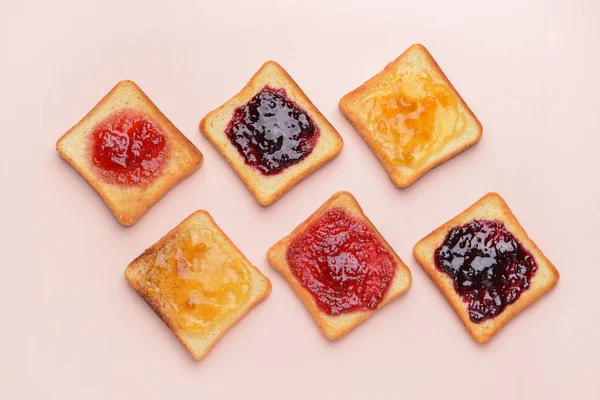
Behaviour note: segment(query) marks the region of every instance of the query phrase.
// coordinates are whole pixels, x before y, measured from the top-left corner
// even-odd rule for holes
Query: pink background
[[[594,0],[552,1],[339,1],[197,1],[133,2],[44,1],[36,5],[4,0],[0,17],[0,105],[2,126],[1,239],[2,247],[0,357],[0,399],[45,399],[288,398],[360,398],[563,399],[599,399],[600,268],[597,255],[600,241],[598,95],[600,91],[600,3]],[[410,254],[416,241],[490,191],[501,193],[533,239],[562,273],[560,285],[511,323],[487,345],[476,344]],[[337,190],[351,190],[374,223],[413,271],[413,288],[338,342],[327,342],[283,278],[270,268],[265,258],[268,247],[287,234]],[[122,275],[129,262],[195,209],[207,209],[248,258],[273,281],[272,295],[226,334],[204,361],[195,362],[127,283]],[[90,110],[117,81],[127,78],[135,80],[164,112],[204,153],[205,165],[166,196],[132,228],[121,227],[91,188],[55,153],[55,141]],[[372,153],[338,111],[338,98],[377,72],[414,42],[425,44],[483,124],[485,134],[478,145],[426,175],[405,191],[394,187]],[[341,155],[268,208],[260,207],[230,167],[198,130],[199,119],[239,91],[254,72],[268,59],[275,59],[285,67],[346,140]]]

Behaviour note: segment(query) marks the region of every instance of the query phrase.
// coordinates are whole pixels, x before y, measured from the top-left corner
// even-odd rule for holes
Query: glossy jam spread
[[[455,289],[467,304],[471,321],[478,323],[496,317],[510,304],[516,301],[522,292],[529,288],[531,280],[537,269],[537,265],[532,255],[517,240],[500,221],[475,220],[465,225],[455,227],[448,234],[443,243],[435,252],[435,263],[438,268],[453,278]]]
[[[369,110],[367,124],[375,142],[375,146],[382,151],[385,158],[392,164],[414,168],[421,166],[430,156],[439,151],[450,141],[460,135],[466,127],[466,120],[459,110],[457,97],[447,86],[434,82],[426,71],[414,72],[407,73],[398,72],[363,101],[363,108]]]
[[[327,314],[334,315],[346,312],[375,309],[384,297],[393,279],[396,269],[396,262],[390,253],[379,241],[368,226],[352,217],[342,208],[334,208],[325,213],[322,217],[294,239],[287,251],[287,261],[293,273],[300,282],[313,296],[320,309]]]
[[[95,127],[91,135],[91,149],[92,161],[98,173],[102,176],[104,180],[110,183],[125,185],[145,185],[152,181],[159,173],[167,156],[167,140],[164,133],[157,124],[135,110],[125,110],[110,115]]]
[[[284,89],[276,89],[266,86],[246,104],[236,109],[226,129],[226,133],[231,142],[238,150],[247,164],[260,170],[263,175],[273,175],[279,173],[287,167],[297,163],[309,155],[316,145],[320,131],[308,114],[294,102],[288,98]]]
[[[149,292],[167,299],[175,311],[176,322],[182,330],[191,334],[209,330],[238,310],[250,300],[250,275],[243,261],[235,256],[228,254],[216,241],[212,232],[204,230],[200,232],[188,232],[177,237],[173,243],[165,251],[158,254],[155,261],[156,266],[151,271],[146,281],[146,287]]]

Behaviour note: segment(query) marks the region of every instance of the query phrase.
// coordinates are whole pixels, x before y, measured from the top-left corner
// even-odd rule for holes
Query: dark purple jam
[[[319,129],[305,111],[300,108],[295,102],[288,98],[284,89],[276,89],[266,86],[246,104],[235,110],[232,118],[225,131],[232,144],[237,148],[247,164],[259,169],[265,175],[271,175],[278,174],[287,167],[299,162],[312,152],[317,142],[320,133]]]
[[[455,290],[467,304],[471,321],[478,323],[496,317],[510,304],[516,301],[522,292],[529,288],[531,280],[537,269],[537,265],[533,257],[506,228],[502,221],[475,220],[467,224],[453,228],[446,237],[444,242],[436,251],[434,255],[436,266],[453,278]]]

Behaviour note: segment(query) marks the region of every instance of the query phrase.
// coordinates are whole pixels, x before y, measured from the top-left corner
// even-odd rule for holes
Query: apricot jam
[[[308,114],[293,101],[287,97],[285,89],[276,89],[266,86],[246,104],[235,110],[233,116],[226,129],[226,135],[244,159],[246,164],[257,169],[264,175],[271,175],[278,174],[286,168],[299,162],[310,154],[316,145],[320,131]]]
[[[396,262],[390,253],[380,242],[369,227],[352,216],[342,208],[332,208],[319,219],[293,240],[287,251],[287,260],[293,274],[312,295],[320,309],[327,314],[334,315],[350,312],[376,309],[386,294],[396,271]]]
[[[111,114],[95,127],[91,135],[91,151],[92,161],[97,171],[104,180],[109,183],[124,185],[145,185],[151,182],[159,173],[167,157],[167,139],[164,133],[156,123],[136,110],[124,110]]]
[[[176,316],[176,322],[181,329],[189,333],[205,332],[218,325],[248,302],[250,297],[250,273],[241,259],[226,253],[215,239],[214,233],[204,230],[200,232],[187,232],[177,237],[165,251],[158,254],[155,261],[156,265],[146,282],[146,286],[150,293],[160,293],[161,297],[169,300]]]
[[[459,110],[457,96],[445,85],[434,82],[428,72],[422,71],[416,77],[414,72],[407,74],[397,73],[388,81],[383,84],[375,94],[366,98],[363,102],[363,107],[369,111],[367,124],[377,147],[389,162],[396,165],[418,168],[431,156],[443,148],[447,143],[460,135],[466,127],[466,119]]]
[[[454,282],[454,288],[468,306],[470,320],[477,323],[496,317],[510,304],[514,303],[529,286],[537,268],[534,258],[512,234],[501,221],[475,220],[467,224],[453,228],[447,235],[441,246],[436,250],[434,258],[437,268],[451,276]]]

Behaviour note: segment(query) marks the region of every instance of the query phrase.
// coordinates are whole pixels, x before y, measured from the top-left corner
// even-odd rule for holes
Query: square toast
[[[203,358],[225,333],[252,308],[267,297],[271,291],[271,283],[244,255],[223,232],[207,212],[200,210],[191,215],[130,263],[125,272],[125,277],[129,283],[171,330],[196,361]]]
[[[486,343],[505,325],[518,314],[557,284],[559,277],[559,273],[555,267],[529,237],[503,199],[497,193],[488,193],[469,208],[437,229],[421,240],[414,247],[413,252],[415,258],[450,304],[472,337],[479,343]],[[474,220],[500,221],[521,245],[524,249],[530,253],[537,265],[537,269],[531,278],[528,288],[521,292],[520,296],[494,317],[478,322],[471,321],[468,305],[455,290],[453,277],[438,268],[434,259],[437,250],[445,240],[448,234],[453,228],[465,225]]]
[[[243,89],[236,95],[220,107],[206,115],[200,122],[200,130],[223,156],[247,186],[260,205],[269,206],[294,186],[313,172],[338,155],[343,147],[343,140],[335,129],[313,104],[288,73],[277,63],[273,61],[267,61],[254,75]],[[264,174],[257,168],[247,163],[240,150],[233,145],[226,133],[234,113],[258,95],[266,87],[277,90],[284,89],[286,97],[291,101],[314,122],[320,132],[316,144],[310,153],[298,161],[289,165],[278,173],[270,175]],[[280,134],[271,140],[286,140],[285,134]],[[269,143],[269,147],[282,146],[281,142]],[[256,146],[267,146],[259,142]],[[278,135],[274,132],[267,134]]]
[[[428,171],[455,156],[480,140],[482,133],[482,126],[473,113],[450,82],[426,48],[419,44],[414,44],[395,60],[387,65],[385,69],[354,90],[342,97],[339,104],[341,111],[366,142],[382,164],[394,184],[400,188],[406,188]]]
[[[122,225],[129,226],[137,222],[146,211],[178,183],[200,167],[203,160],[201,152],[183,135],[134,82],[127,80],[120,82],[79,122],[58,140],[56,148],[61,157],[77,171],[102,198],[110,210]],[[112,182],[104,178],[93,161],[91,140],[94,130],[108,118],[122,112],[134,112],[153,122],[166,138],[166,156],[156,175],[148,183],[140,185]],[[133,152],[135,145],[133,139],[129,144],[128,151]]]
[[[281,273],[287,280],[295,292],[300,298],[327,339],[335,340],[343,336],[392,300],[405,293],[411,285],[412,279],[409,269],[366,216],[353,195],[348,192],[342,191],[335,194],[328,200],[314,213],[302,223],[290,234],[271,247],[268,251],[267,258],[272,267]],[[340,313],[336,315],[332,315],[321,310],[313,295],[299,280],[294,274],[288,262],[288,249],[297,237],[308,229],[330,210],[336,208],[341,208],[351,216],[368,227],[376,239],[389,253],[395,262],[396,266],[394,275],[384,296],[375,309],[360,310]]]

